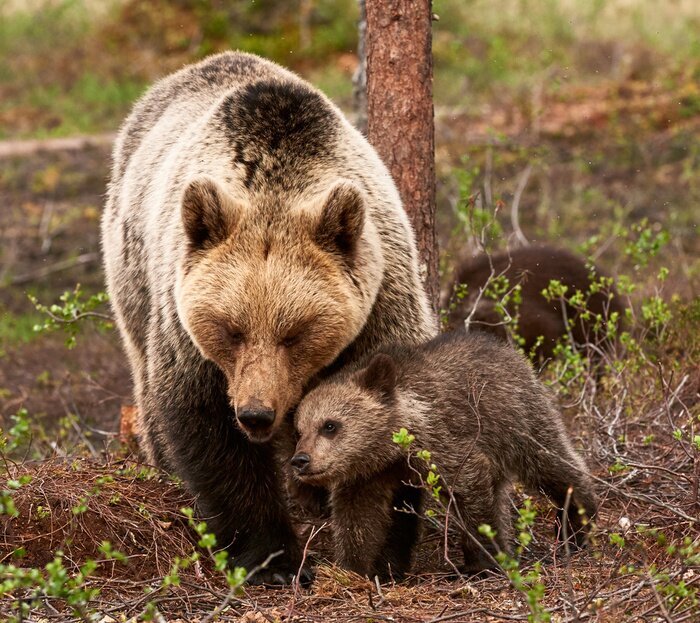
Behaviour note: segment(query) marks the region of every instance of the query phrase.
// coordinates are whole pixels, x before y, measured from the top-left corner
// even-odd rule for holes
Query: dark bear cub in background
[[[573,319],[571,334],[576,344],[592,343],[603,349],[611,348],[612,343],[605,338],[605,326],[596,331],[594,318],[583,318],[572,305],[562,306],[559,300],[548,301],[542,294],[553,279],[568,287],[566,297],[570,297],[577,291],[588,294],[592,281],[592,275],[582,258],[566,250],[546,245],[538,245],[492,254],[490,263],[486,254],[467,259],[458,265],[451,294],[460,284],[467,285],[467,295],[450,310],[448,317],[448,327],[453,330],[464,329],[464,320],[476,306],[470,327],[490,332],[505,339],[507,335],[502,316],[498,312],[494,301],[484,296],[477,302],[479,291],[492,276],[504,275],[508,280],[510,288],[520,283],[522,300],[517,311],[512,304],[507,306],[510,314],[519,313],[517,332],[525,340],[524,347],[527,353],[535,347],[540,336],[545,340],[534,350],[540,359],[551,358],[556,341],[567,335],[566,319]],[[606,291],[596,292],[587,297],[587,309],[594,314],[600,314],[606,322],[615,311],[622,317],[624,305],[613,288],[611,298]],[[595,266],[594,280],[606,274]]]
[[[419,486],[427,471],[426,463],[392,442],[392,433],[405,428],[416,437],[414,448],[430,450],[445,492],[450,490],[466,528],[462,541],[465,571],[472,572],[493,566],[496,548],[507,549],[511,528],[507,504],[510,479],[518,480],[534,491],[542,490],[560,509],[560,522],[567,521],[567,533],[578,546],[585,540],[586,517],[594,516],[597,505],[592,483],[585,464],[572,447],[558,411],[545,387],[537,380],[527,360],[508,345],[487,335],[454,333],[438,337],[423,345],[383,348],[359,369],[344,371],[318,386],[303,399],[294,418],[299,438],[291,465],[296,478],[306,483],[330,488],[334,542],[338,563],[361,574],[399,577],[409,569],[426,489]],[[478,533],[478,525],[486,523],[497,529],[496,545]],[[563,515],[569,486],[574,488],[565,519]],[[412,508],[413,514],[396,509]]]

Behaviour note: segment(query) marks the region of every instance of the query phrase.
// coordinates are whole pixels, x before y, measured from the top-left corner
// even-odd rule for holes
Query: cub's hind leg
[[[510,519],[507,507],[507,482],[501,476],[497,468],[486,455],[473,450],[471,456],[467,458],[457,480],[457,485],[454,490],[456,507],[463,525],[462,546],[464,557],[463,572],[467,574],[478,573],[487,569],[498,567],[495,557],[499,551],[508,551],[511,532]],[[493,538],[479,531],[479,527],[484,524],[488,525],[496,532]]]
[[[562,425],[543,443],[532,446],[528,454],[528,460],[523,478],[525,484],[531,488],[540,490],[551,499],[558,509],[557,537],[563,538],[565,533],[570,544],[578,547],[585,546],[589,520],[595,517],[598,504],[592,481],[584,461],[574,450]]]

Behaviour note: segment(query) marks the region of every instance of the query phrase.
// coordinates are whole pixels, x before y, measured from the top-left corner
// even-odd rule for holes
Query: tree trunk
[[[368,138],[388,167],[397,185],[406,210],[415,230],[422,275],[427,294],[436,310],[438,303],[439,290],[438,277],[438,253],[435,229],[435,184],[431,33],[432,19],[431,0],[366,0],[366,19]]]

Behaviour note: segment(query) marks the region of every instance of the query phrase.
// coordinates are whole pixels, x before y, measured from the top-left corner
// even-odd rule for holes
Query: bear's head
[[[396,383],[396,367],[392,358],[385,354],[376,354],[366,367],[350,375],[330,380],[321,384],[304,397],[295,414],[295,426],[298,437],[296,451],[291,463],[295,477],[303,482],[314,485],[331,486],[371,476],[399,456],[399,447],[392,442],[392,434],[398,427],[399,418]]]
[[[298,403],[309,380],[329,364],[359,335],[370,313],[383,276],[383,259],[375,227],[367,217],[364,192],[347,180],[337,180],[322,191],[294,198],[259,197],[238,201],[211,178],[202,176],[188,183],[182,199],[182,218],[187,244],[178,278],[177,303],[180,320],[203,356],[217,364],[227,377],[228,395],[240,427],[251,440],[261,442],[270,439],[286,414]]]

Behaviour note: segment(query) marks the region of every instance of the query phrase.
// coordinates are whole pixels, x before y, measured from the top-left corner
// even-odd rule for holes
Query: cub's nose
[[[310,458],[308,454],[304,453],[298,453],[290,461],[293,468],[299,473],[304,473],[308,467],[310,462]]]
[[[275,413],[272,409],[256,407],[241,407],[237,413],[237,417],[242,426],[252,430],[268,429],[275,419]]]

